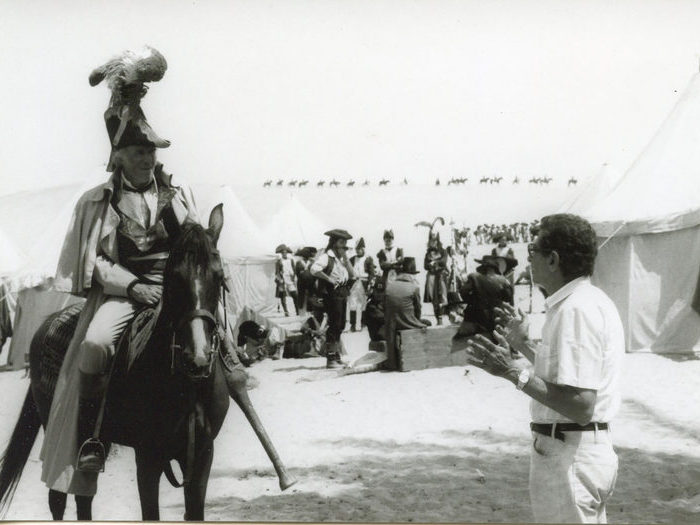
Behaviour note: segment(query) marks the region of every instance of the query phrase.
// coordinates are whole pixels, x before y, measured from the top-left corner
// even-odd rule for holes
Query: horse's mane
[[[214,242],[200,224],[187,222],[181,226],[180,232],[171,248],[164,272],[164,303],[176,300],[179,291],[174,283],[179,280],[189,281],[198,275],[202,276],[203,269],[207,274],[220,274],[218,278],[223,279],[223,274],[218,253]]]

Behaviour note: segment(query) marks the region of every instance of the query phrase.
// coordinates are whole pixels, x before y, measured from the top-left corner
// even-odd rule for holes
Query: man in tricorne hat
[[[351,331],[360,331],[364,325],[364,317],[363,313],[366,307],[368,294],[375,278],[375,265],[371,256],[367,256],[365,252],[365,240],[361,237],[356,244],[355,250],[355,254],[349,259],[357,277],[357,280],[352,287],[348,300],[348,309],[350,313],[350,321]]]
[[[305,315],[310,310],[309,299],[310,295],[313,291],[315,279],[310,272],[310,267],[317,252],[317,248],[308,246],[300,249],[294,254],[298,257],[295,264],[295,273],[297,281],[297,288],[298,298],[297,311],[299,315]]]
[[[289,316],[287,301],[288,296],[292,298],[295,308],[295,315],[298,315],[298,301],[296,275],[293,260],[287,255],[293,251],[284,244],[279,244],[276,249],[276,253],[280,256],[276,262],[275,283],[276,281],[276,297],[280,299],[285,316]]]
[[[328,328],[326,336],[327,368],[340,368],[344,365],[341,360],[341,343],[340,338],[346,322],[346,302],[352,282],[356,278],[354,270],[347,256],[347,241],[353,237],[346,230],[336,229],[325,232],[329,239],[325,252],[318,257],[311,266],[311,272],[318,280],[325,311],[328,317]]]
[[[146,92],[145,82],[161,79],[167,66],[163,57],[154,49],[148,48],[141,56],[128,52],[92,72],[90,83],[95,85],[105,78],[112,91],[110,105],[104,116],[111,147],[108,170],[113,172],[108,181],[86,192],[78,201],[62,249],[54,285],[56,290],[88,297],[59,373],[42,449],[42,479],[51,489],[80,496],[93,496],[96,491],[97,474],[104,468],[104,450],[92,440],[87,447],[80,447],[94,432],[101,402],[107,388],[108,370],[118,337],[138,309],[160,302],[165,264],[175,235],[184,221],[198,222],[191,191],[170,175],[156,159],[156,148],[168,147],[169,142],[157,136],[148,123],[140,107],[140,100]]]
[[[477,271],[470,274],[459,292],[466,303],[463,321],[453,341],[456,346],[453,350],[461,349],[466,342],[467,338],[479,333],[491,335],[496,326],[494,308],[500,306],[502,302],[514,304],[513,285],[503,276],[504,272],[512,270],[511,264],[514,259],[497,256],[487,255],[480,259],[474,259],[479,264]]]
[[[395,345],[397,330],[423,328],[427,325],[421,321],[421,300],[420,287],[415,277],[418,272],[414,257],[404,257],[395,280],[389,281],[386,287],[384,309],[384,328],[387,345],[387,359],[385,363],[386,368],[393,370],[398,368],[397,351]]]
[[[401,261],[403,257],[403,250],[394,246],[394,235],[392,230],[385,230],[383,236],[384,248],[377,253],[377,257],[380,267],[383,272],[382,280],[385,287],[388,281],[395,279],[398,269],[401,268]]]

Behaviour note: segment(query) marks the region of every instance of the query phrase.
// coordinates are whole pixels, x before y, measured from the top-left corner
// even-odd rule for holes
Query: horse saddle
[[[46,322],[48,323],[43,340],[44,351],[42,352],[41,369],[41,380],[40,384],[44,392],[49,393],[53,392],[65,354],[75,331],[84,303],[78,303],[64,309],[49,317]],[[126,352],[126,361],[129,369],[143,351],[152,333],[160,311],[160,304],[156,307],[145,307],[138,311],[130,323],[126,326],[118,344],[117,348]]]

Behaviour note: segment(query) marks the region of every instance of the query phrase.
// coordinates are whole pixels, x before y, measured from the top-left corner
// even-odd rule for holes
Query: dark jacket
[[[494,307],[499,306],[503,301],[513,305],[513,285],[504,277],[497,274],[488,275],[476,272],[469,274],[466,282],[460,291],[460,294],[467,304],[464,313],[464,321],[460,330],[460,335],[471,335],[475,333],[490,333],[496,328],[495,320]],[[464,333],[469,330],[471,334]]]
[[[419,285],[409,276],[405,274],[399,274],[396,279],[387,283],[384,306],[385,326],[385,334],[387,342],[387,368],[396,369],[398,365],[395,343],[396,331],[405,329],[422,328],[427,326],[420,321],[421,311],[421,298]]]

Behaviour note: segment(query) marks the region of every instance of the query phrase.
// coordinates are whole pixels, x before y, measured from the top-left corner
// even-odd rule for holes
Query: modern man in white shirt
[[[495,332],[498,345],[479,335],[471,346],[470,362],[492,374],[508,379],[531,398],[531,426],[533,441],[530,470],[530,498],[535,522],[606,522],[606,503],[613,490],[617,475],[618,459],[613,449],[608,425],[620,407],[619,375],[624,351],[624,333],[617,309],[605,293],[590,283],[597,251],[595,232],[587,221],[574,215],[559,214],[543,217],[536,240],[528,247],[533,280],[547,292],[546,315],[541,345],[529,340],[527,319],[521,312],[517,315],[510,305],[504,305],[500,312],[501,327]],[[532,363],[532,368],[513,361],[508,347],[509,343]]]

